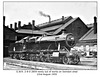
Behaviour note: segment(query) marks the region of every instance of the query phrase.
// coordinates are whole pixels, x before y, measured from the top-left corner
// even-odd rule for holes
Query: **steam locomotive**
[[[62,33],[61,35],[57,35],[49,36],[44,35],[40,37],[26,37],[19,41],[15,43],[10,45],[9,48],[9,56],[14,59],[24,60],[37,61],[54,63],[57,62],[61,62],[65,64],[78,64],[80,62],[80,58],[78,54],[74,52],[71,52],[71,48],[74,47],[75,43],[75,39],[72,33]]]

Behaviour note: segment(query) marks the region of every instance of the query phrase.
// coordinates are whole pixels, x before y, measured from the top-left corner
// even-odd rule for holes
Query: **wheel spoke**
[[[68,59],[65,55],[63,58],[63,62],[64,64],[68,64]]]

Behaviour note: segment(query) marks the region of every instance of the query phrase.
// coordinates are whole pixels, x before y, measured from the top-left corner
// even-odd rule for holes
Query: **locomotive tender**
[[[18,42],[14,43],[16,44],[11,44],[9,48],[9,55],[11,58],[23,60],[37,61],[46,62],[61,62],[65,64],[78,64],[80,62],[80,58],[77,53],[73,52],[70,51],[73,46],[74,48],[75,43],[75,39],[72,33],[62,33],[61,35],[47,36],[46,35],[39,37],[27,37]]]

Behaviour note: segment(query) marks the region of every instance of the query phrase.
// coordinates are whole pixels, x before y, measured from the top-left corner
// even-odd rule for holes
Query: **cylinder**
[[[3,16],[3,26],[5,26],[5,16]]]
[[[17,30],[17,22],[14,23],[15,28],[13,29]]]
[[[18,21],[18,29],[22,28],[21,27],[21,21]]]
[[[10,28],[12,29],[12,24],[10,24]]]

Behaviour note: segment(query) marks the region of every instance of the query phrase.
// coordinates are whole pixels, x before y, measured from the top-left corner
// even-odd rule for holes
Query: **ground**
[[[55,63],[48,63],[42,62],[30,61],[26,61],[20,60],[12,59],[8,57],[9,58],[4,58],[3,60],[4,64],[3,67],[4,65],[3,69],[5,70],[9,70],[7,69],[12,70],[13,69],[14,70],[19,69],[17,70],[24,69],[29,69],[27,70],[32,69],[50,69],[65,70],[75,70],[73,69],[78,70],[89,70],[87,69],[92,70],[96,70],[97,68],[97,58],[87,58],[81,57],[80,61],[81,59],[81,62],[77,65],[66,65],[59,63],[61,64]]]

